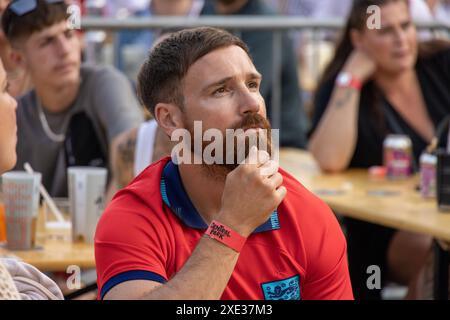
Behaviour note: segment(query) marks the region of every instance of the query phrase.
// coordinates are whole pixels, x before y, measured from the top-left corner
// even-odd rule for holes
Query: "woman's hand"
[[[351,73],[355,78],[364,83],[373,75],[376,69],[376,65],[374,60],[367,53],[360,49],[355,49],[351,54],[347,60],[342,71]]]

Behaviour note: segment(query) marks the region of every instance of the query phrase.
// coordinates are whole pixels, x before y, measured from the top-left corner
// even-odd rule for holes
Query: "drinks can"
[[[387,171],[387,177],[391,179],[400,179],[409,177],[412,173],[412,143],[409,137],[405,135],[389,134],[385,139],[383,144],[384,160],[384,165]]]
[[[420,160],[420,187],[421,195],[425,198],[432,198],[436,197],[436,180],[437,156],[433,154],[425,152],[421,155]]]

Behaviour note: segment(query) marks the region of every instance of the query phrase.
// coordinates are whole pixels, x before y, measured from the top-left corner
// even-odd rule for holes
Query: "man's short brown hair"
[[[65,2],[49,3],[45,0],[36,0],[37,4],[35,9],[21,16],[19,16],[9,8],[14,2],[12,0],[4,12],[2,18],[2,29],[8,40],[12,43],[16,40],[23,38],[28,38],[32,33],[37,32],[60,22],[68,19],[67,5]]]
[[[148,58],[141,68],[138,78],[138,94],[142,104],[154,115],[154,109],[158,103],[173,103],[182,109],[183,105],[182,81],[191,65],[202,57],[211,52],[218,49],[234,45],[240,47],[250,56],[248,48],[242,40],[228,32],[220,29],[208,27],[200,27],[198,28],[182,30],[172,34],[156,46],[150,53]]]

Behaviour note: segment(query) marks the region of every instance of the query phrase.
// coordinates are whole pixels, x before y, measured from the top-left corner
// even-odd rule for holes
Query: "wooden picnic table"
[[[322,173],[311,155],[307,152],[296,149],[281,149],[280,154],[280,165],[310,190],[326,202],[337,213],[357,219],[401,230],[416,232],[429,235],[440,241],[450,242],[450,214],[438,211],[435,199],[423,199],[417,189],[419,177],[415,176],[404,180],[397,181],[370,179],[367,170],[350,170],[336,174],[326,174]],[[37,243],[39,248],[29,251],[9,251],[0,247],[0,256],[13,255],[33,265],[43,271],[66,271],[68,267],[74,265],[84,269],[95,268],[94,248],[93,244],[71,242],[70,230],[47,230],[41,226],[38,230]],[[447,298],[448,282],[448,254],[446,248],[436,245],[436,261],[435,296],[439,298]]]
[[[415,232],[432,236],[435,240],[435,265],[434,294],[437,299],[448,299],[448,268],[449,264],[448,245],[450,241],[450,213],[440,212],[437,206],[436,199],[423,199],[418,189],[419,179],[418,175],[402,180],[376,179],[370,177],[367,170],[351,169],[341,173],[331,174],[323,174],[311,155],[307,152],[295,149],[282,149],[280,153],[280,166],[291,174],[311,191],[327,203],[335,212],[345,216],[401,230]]]

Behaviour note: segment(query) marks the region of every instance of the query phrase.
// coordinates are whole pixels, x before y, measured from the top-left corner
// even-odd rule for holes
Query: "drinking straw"
[[[65,220],[62,214],[55,204],[54,202],[46,190],[42,183],[40,185],[40,192],[45,201],[54,215],[58,221],[59,222],[64,222]],[[30,174],[34,173],[34,171],[31,166],[27,161],[24,165],[25,170]]]

